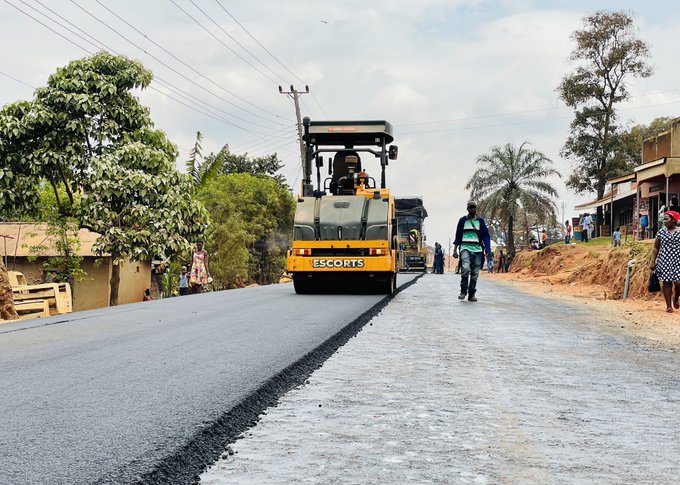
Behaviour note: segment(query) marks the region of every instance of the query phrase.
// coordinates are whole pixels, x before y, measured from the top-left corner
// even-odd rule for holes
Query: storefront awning
[[[633,173],[628,174],[610,179],[605,182],[608,184],[618,184],[632,181],[636,179],[636,175],[633,171]]]
[[[665,157],[639,166],[634,169],[636,175],[637,181],[640,182],[661,176],[665,177],[669,177],[676,174],[680,174],[680,157]]]
[[[611,190],[603,194],[602,198],[592,201],[581,204],[575,206],[574,209],[578,211],[590,209],[594,209],[600,206],[604,206],[610,204],[612,201],[612,195]],[[613,200],[616,201],[624,199],[627,197],[633,196],[636,194],[627,190],[619,190],[622,189],[618,186],[614,186],[614,193]]]

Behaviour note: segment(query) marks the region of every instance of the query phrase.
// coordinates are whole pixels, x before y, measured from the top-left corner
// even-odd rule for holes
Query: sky
[[[297,192],[300,180],[300,163],[293,102],[277,86],[312,91],[301,96],[301,114],[315,120],[383,119],[392,123],[400,157],[388,166],[387,184],[396,196],[423,196],[429,215],[425,227],[428,244],[438,241],[446,247],[470,197],[464,186],[477,167],[475,159],[497,145],[527,143],[550,158],[563,177],[552,180],[559,192],[558,220],[577,215],[573,205],[593,199],[593,194],[575,194],[564,186],[573,164],[559,155],[568,134],[573,113],[560,102],[556,89],[561,79],[575,68],[568,59],[574,45],[570,35],[582,26],[583,17],[599,10],[623,9],[635,18],[638,37],[649,45],[654,76],[628,82],[632,98],[619,109],[622,120],[632,124],[648,123],[659,116],[680,116],[680,65],[677,61],[677,26],[680,22],[680,2],[645,1],[419,0],[249,0],[0,0],[0,104],[31,98],[35,87],[42,86],[58,67],[103,49],[140,61],[155,74],[151,87],[137,93],[142,103],[150,108],[155,127],[164,130],[180,151],[177,166],[182,171],[198,130],[203,134],[203,154],[217,151],[226,143],[235,152],[258,156],[276,152],[285,164],[282,172]],[[379,176],[378,160],[363,160],[369,175]]]

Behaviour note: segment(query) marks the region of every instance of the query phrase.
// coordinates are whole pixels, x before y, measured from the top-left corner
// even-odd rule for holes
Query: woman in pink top
[[[570,244],[572,230],[572,226],[571,226],[569,221],[568,220],[564,223],[566,224],[565,233],[565,244]]]
[[[201,293],[203,289],[203,285],[208,284],[210,275],[209,268],[209,256],[208,251],[204,250],[203,241],[199,240],[196,245],[196,249],[193,254],[190,277],[189,281],[193,288],[195,293]]]

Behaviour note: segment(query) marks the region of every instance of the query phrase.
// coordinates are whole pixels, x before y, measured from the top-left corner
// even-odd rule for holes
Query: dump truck
[[[423,199],[420,195],[411,197],[395,197],[395,213],[397,221],[398,265],[398,270],[404,272],[422,272],[426,270],[428,251],[425,245],[424,220],[428,215],[423,203]]]
[[[396,160],[398,153],[397,145],[388,145],[393,142],[392,125],[386,121],[312,121],[306,116],[303,121],[304,131],[303,139],[304,159],[301,193],[297,200],[292,247],[287,251],[286,270],[291,275],[296,293],[335,292],[375,292],[391,294],[396,290],[397,230],[393,197],[386,185],[386,168],[391,160]],[[368,173],[371,158],[380,171],[380,184]],[[322,169],[327,165],[327,174],[322,180]],[[316,185],[312,179],[314,167],[316,175]]]

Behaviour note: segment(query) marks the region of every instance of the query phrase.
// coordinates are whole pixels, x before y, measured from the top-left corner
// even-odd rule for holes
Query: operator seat
[[[340,150],[334,155],[333,162],[333,172],[331,181],[328,188],[333,195],[338,195],[340,191],[339,183],[342,178],[348,175],[347,165],[344,159],[348,156],[356,156],[358,161],[356,172],[359,173],[361,170],[361,160],[357,152],[353,150]]]

